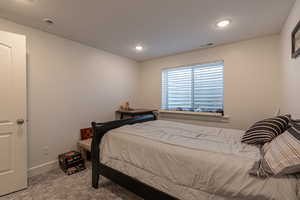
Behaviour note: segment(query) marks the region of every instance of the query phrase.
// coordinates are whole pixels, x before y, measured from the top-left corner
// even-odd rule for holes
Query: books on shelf
[[[60,167],[66,174],[70,175],[86,169],[84,160],[82,157],[80,152],[75,151],[71,151],[63,154],[60,154],[58,157]]]

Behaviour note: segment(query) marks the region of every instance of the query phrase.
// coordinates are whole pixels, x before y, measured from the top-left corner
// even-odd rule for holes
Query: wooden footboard
[[[148,121],[156,120],[156,116],[153,114],[141,117],[129,119],[112,121],[111,122],[101,123],[92,122],[93,133],[93,137],[91,150],[92,160],[92,186],[97,189],[99,185],[99,176],[101,175],[107,178],[129,190],[147,200],[159,199],[168,200],[177,200],[169,195],[160,191],[137,180],[123,173],[109,167],[101,163],[100,162],[100,144],[103,137],[107,132],[113,129],[118,128],[125,125],[132,124],[140,123]]]

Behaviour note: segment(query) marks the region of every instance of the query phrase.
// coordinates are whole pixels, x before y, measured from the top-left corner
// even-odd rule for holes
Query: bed
[[[160,199],[167,200],[171,199],[194,200],[280,200],[298,200],[299,177],[295,175],[275,178],[262,179],[250,176],[248,172],[256,161],[260,159],[259,148],[239,142],[243,131],[231,129],[224,129],[191,125],[161,120],[157,120],[153,114],[139,118],[116,121],[98,124],[93,122],[94,137],[92,143],[92,181],[93,187],[97,188],[100,174],[135,193],[145,199]]]

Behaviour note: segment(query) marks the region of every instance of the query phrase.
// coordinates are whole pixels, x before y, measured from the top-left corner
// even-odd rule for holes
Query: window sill
[[[175,118],[187,119],[205,121],[224,122],[229,122],[229,116],[227,115],[222,116],[220,113],[201,112],[197,112],[181,111],[175,111],[163,110],[159,110],[159,114],[160,116],[168,118],[168,117]]]

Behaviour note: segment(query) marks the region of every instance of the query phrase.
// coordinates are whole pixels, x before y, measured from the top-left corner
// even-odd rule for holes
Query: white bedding
[[[278,178],[260,179],[248,175],[248,171],[252,167],[254,162],[260,158],[259,149],[239,142],[243,132],[238,130],[213,128],[185,124],[159,120],[144,123],[124,126],[113,130],[106,134],[102,140],[100,156],[101,162],[124,173],[136,178],[141,181],[180,199],[189,200],[227,200],[231,199],[248,200],[262,200],[266,199],[283,200],[296,200],[298,189],[298,179],[294,176]]]

